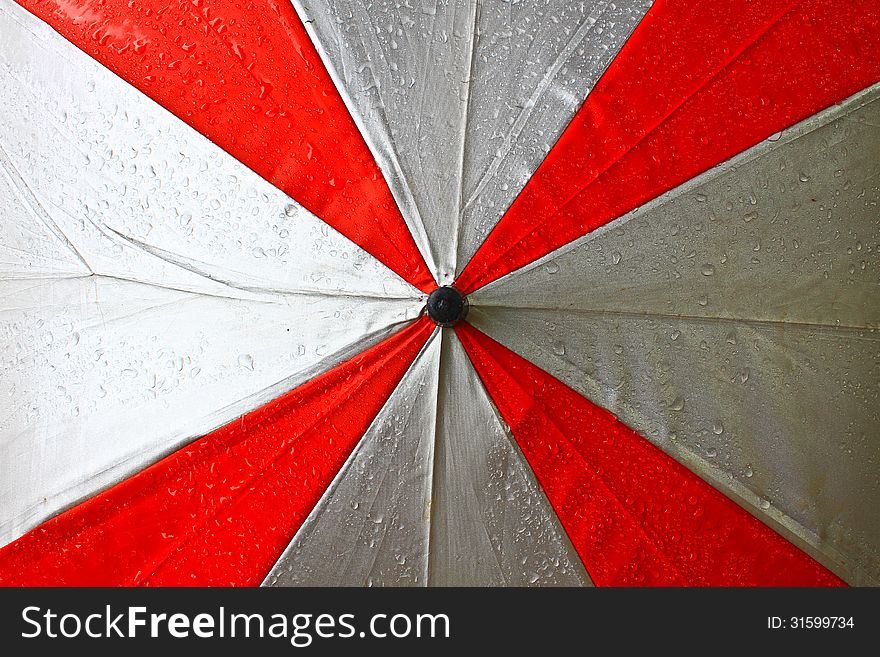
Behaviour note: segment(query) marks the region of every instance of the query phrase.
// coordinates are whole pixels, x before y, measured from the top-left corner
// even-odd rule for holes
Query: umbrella
[[[0,583],[10,585],[842,585],[880,582],[878,345],[880,249],[880,8],[858,0],[501,1],[199,0],[0,0],[0,194],[3,204],[1,275]]]

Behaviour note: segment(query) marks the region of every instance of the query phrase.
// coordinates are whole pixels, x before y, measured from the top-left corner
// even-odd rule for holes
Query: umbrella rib
[[[83,255],[55,221],[51,217],[40,202],[35,193],[30,188],[9,158],[5,149],[0,143],[0,164],[23,202],[50,231],[53,235],[71,251],[88,271],[95,272]]]
[[[469,202],[465,203],[463,182],[467,152],[467,137],[471,111],[471,99],[474,82],[478,24],[480,12],[478,0],[472,0],[470,4],[472,13],[471,30],[471,39],[467,66],[468,76],[465,89],[466,95],[464,102],[464,113],[460,128],[460,157],[458,181],[459,185],[458,211],[455,218],[455,225],[451,237],[454,242],[451,247],[451,264],[453,268],[452,275],[454,279],[459,272],[456,271],[461,240],[460,232],[463,225],[462,216]]]
[[[255,294],[297,295],[299,294],[340,298],[403,299],[412,298],[387,295],[373,295],[365,293],[354,294],[341,291],[298,289],[290,289],[263,287],[255,287],[240,285],[216,276],[198,267],[192,259],[186,258],[128,236],[107,225],[96,226],[99,230],[105,229],[128,244],[161,260],[195,274],[212,282],[220,284],[235,290]]]
[[[439,327],[437,335],[441,341],[437,363],[437,380],[438,384],[435,399],[435,407],[433,427],[433,441],[429,498],[428,523],[427,531],[428,543],[427,556],[425,566],[425,580],[426,586],[430,586],[430,578],[432,571],[433,554],[432,545],[434,541],[435,516],[437,509],[434,492],[439,488],[437,478],[439,470],[437,463],[441,448],[439,444],[440,434],[440,414],[441,404],[446,398],[443,371],[444,356],[443,341],[445,329]]]
[[[376,296],[361,294],[336,294],[305,290],[287,290],[269,291],[252,289],[244,287],[228,286],[232,289],[255,294],[252,296],[242,296],[226,295],[208,291],[188,289],[145,279],[100,273],[13,278],[5,277],[2,281],[22,280],[33,281],[37,284],[31,288],[38,287],[42,284],[58,280],[97,279],[104,279],[134,283],[160,289],[190,294],[197,297],[215,298],[266,304],[276,304],[287,303],[289,297],[314,297],[362,299],[367,300],[381,300],[404,301],[410,297]],[[1,299],[9,294],[0,294]]]
[[[48,282],[56,280],[85,279],[104,279],[134,283],[160,289],[190,294],[195,296],[212,298],[227,299],[259,303],[281,303],[280,299],[287,295],[293,296],[299,294],[310,296],[321,296],[315,293],[303,292],[295,292],[291,293],[279,292],[272,295],[265,294],[251,297],[227,295],[201,290],[188,289],[146,279],[140,279],[134,276],[130,277],[100,273],[90,273],[81,275],[44,277],[27,279],[27,280],[44,281]]]
[[[710,316],[670,314],[651,312],[632,312],[616,310],[590,309],[553,306],[515,306],[505,303],[494,304],[486,301],[481,301],[479,306],[474,307],[487,309],[496,308],[520,312],[534,310],[557,311],[561,313],[569,313],[581,315],[604,316],[619,316],[633,318],[654,318],[668,320],[679,320],[693,322],[704,321],[721,323],[742,324],[758,326],[783,326],[804,329],[819,329],[838,330],[852,332],[873,331],[874,327],[869,325],[863,326],[844,324],[828,324],[798,321]]]

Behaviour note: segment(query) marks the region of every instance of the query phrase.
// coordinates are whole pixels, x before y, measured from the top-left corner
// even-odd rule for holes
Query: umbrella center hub
[[[429,295],[425,309],[428,317],[440,326],[452,326],[465,317],[468,309],[468,299],[452,286],[444,286],[436,289]]]

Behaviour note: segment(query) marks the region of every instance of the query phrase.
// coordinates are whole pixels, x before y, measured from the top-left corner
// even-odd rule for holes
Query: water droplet
[[[701,269],[701,273],[705,276],[713,276],[715,272],[715,268],[712,264],[707,263],[702,265]]]
[[[722,434],[724,430],[723,424],[720,420],[713,423],[713,427],[712,429],[714,434],[718,435]]]
[[[254,363],[253,358],[250,354],[243,354],[238,356],[238,362],[239,366],[245,369],[253,371],[254,367]]]

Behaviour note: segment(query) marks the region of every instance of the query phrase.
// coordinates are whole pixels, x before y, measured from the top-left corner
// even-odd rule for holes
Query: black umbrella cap
[[[468,309],[468,299],[452,286],[442,286],[434,290],[427,299],[426,310],[427,316],[438,325],[444,327],[452,326],[466,317]]]

